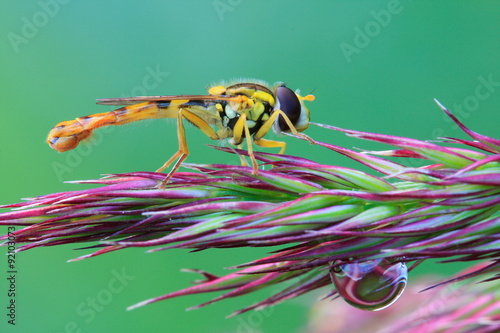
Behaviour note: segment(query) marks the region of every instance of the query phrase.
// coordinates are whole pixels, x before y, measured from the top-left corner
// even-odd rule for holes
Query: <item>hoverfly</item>
[[[308,128],[310,117],[309,111],[303,101],[314,101],[314,95],[301,96],[298,91],[294,92],[282,83],[276,83],[272,89],[262,82],[245,82],[226,85],[208,87],[208,95],[146,96],[126,98],[98,99],[96,104],[124,106],[111,112],[95,114],[58,123],[49,133],[47,141],[52,148],[60,152],[64,152],[76,148],[81,141],[88,138],[94,130],[102,126],[119,125],[139,120],[161,118],[177,118],[178,151],[156,171],[161,172],[177,159],[177,161],[160,186],[164,186],[189,154],[183,122],[183,118],[198,128],[212,140],[229,139],[231,145],[240,145],[246,138],[248,154],[252,162],[253,174],[258,174],[258,165],[253,154],[252,143],[262,147],[281,147],[280,154],[284,153],[286,142],[263,139],[272,127],[275,132],[289,132],[303,137],[312,142],[306,135],[299,133]]]

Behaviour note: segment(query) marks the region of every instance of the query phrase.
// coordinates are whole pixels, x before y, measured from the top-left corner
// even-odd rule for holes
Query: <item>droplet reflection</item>
[[[386,259],[368,260],[367,261],[344,264],[339,267],[330,269],[330,274],[333,282],[339,294],[348,303],[357,308],[365,310],[376,311],[384,309],[394,303],[400,296],[406,287],[408,275],[405,263],[394,262],[390,262]]]

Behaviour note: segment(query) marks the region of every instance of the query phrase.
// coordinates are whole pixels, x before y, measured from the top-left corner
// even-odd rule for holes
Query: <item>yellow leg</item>
[[[285,142],[270,140],[262,139],[258,139],[260,140],[254,140],[254,143],[259,146],[262,147],[268,148],[281,147],[279,154],[283,154],[285,150],[286,144]]]
[[[251,159],[253,168],[252,174],[258,174],[258,165],[253,153],[252,140],[246,119],[246,114],[242,113],[235,125],[233,129],[233,143],[238,144],[242,142],[242,137],[243,133],[245,133],[248,149],[248,154]]]
[[[242,166],[247,166],[247,164],[243,156],[238,153],[234,150],[232,151],[237,154],[240,159]],[[238,150],[239,149],[242,149],[241,145],[237,145]]]
[[[165,164],[156,171],[161,172],[171,164],[174,160],[178,159],[172,170],[168,173],[166,177],[159,186],[160,189],[164,189],[167,182],[177,170],[182,162],[182,161],[186,159],[189,153],[186,140],[184,127],[182,120],[182,109],[178,112],[177,123],[177,130],[179,145],[179,149],[168,161],[164,163]]]
[[[219,138],[213,129],[203,120],[197,116],[190,112],[184,109],[180,109],[178,113],[177,122],[177,130],[179,145],[179,149],[163,166],[159,168],[156,172],[161,172],[171,164],[174,160],[178,159],[172,169],[167,175],[158,188],[164,189],[166,184],[168,181],[178,169],[183,161],[186,159],[189,154],[182,118],[185,118],[192,123],[201,130],[209,137],[214,140],[218,140]]]
[[[263,147],[281,147],[279,154],[283,154],[285,150],[286,144],[285,142],[262,139],[272,127],[277,117],[281,115],[284,119],[294,135],[304,138],[312,144],[315,142],[306,135],[297,131],[286,114],[278,109],[273,112],[269,118],[254,135],[253,142],[257,145]],[[258,174],[258,165],[253,153],[253,148],[251,143],[249,129],[246,120],[246,114],[242,114],[233,129],[233,142],[237,144],[241,143],[243,132],[245,132],[248,146],[248,153],[252,161],[253,169],[253,174]]]
[[[283,154],[285,150],[286,144],[285,142],[279,141],[270,140],[264,139],[260,139],[258,140],[254,140],[254,143],[259,146],[268,148],[281,147],[279,154]],[[276,167],[274,166],[276,165],[272,165],[272,168]]]
[[[297,131],[291,122],[288,117],[282,110],[276,109],[269,118],[254,135],[254,141],[257,141],[267,134],[272,127],[276,119],[279,115],[283,116],[283,117],[290,129],[293,134],[301,137],[308,141],[313,145],[314,141],[306,135]],[[282,148],[281,155],[284,151],[284,148]]]

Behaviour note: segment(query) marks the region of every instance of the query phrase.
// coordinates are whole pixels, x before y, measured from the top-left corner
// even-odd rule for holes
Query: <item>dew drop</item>
[[[408,275],[405,263],[395,262],[391,262],[386,259],[377,259],[368,261],[349,263],[334,268],[330,268],[330,274],[333,282],[339,294],[346,302],[355,307],[364,310],[376,311],[384,309],[394,303],[400,296],[406,287]]]

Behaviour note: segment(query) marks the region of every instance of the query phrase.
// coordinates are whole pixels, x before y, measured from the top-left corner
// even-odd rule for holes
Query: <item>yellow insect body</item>
[[[50,132],[47,139],[48,144],[57,151],[63,152],[76,148],[79,142],[89,137],[95,129],[105,126],[122,124],[146,119],[167,118],[176,118],[179,144],[179,149],[157,172],[162,171],[177,159],[176,163],[160,187],[165,185],[189,153],[186,142],[183,119],[185,119],[197,127],[213,140],[230,139],[231,144],[240,145],[246,137],[248,146],[248,152],[252,162],[254,175],[258,173],[257,163],[253,155],[252,142],[263,147],[281,147],[280,153],[284,152],[285,142],[262,139],[272,127],[275,132],[291,132],[311,140],[306,136],[296,132],[305,130],[309,124],[309,111],[304,104],[304,100],[313,101],[315,96],[309,95],[303,97],[282,84],[278,84],[272,89],[261,83],[246,82],[225,86],[215,86],[208,89],[209,95],[149,96],[98,100],[97,104],[112,105],[126,105],[111,112],[95,114],[59,123]]]

